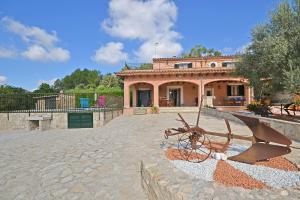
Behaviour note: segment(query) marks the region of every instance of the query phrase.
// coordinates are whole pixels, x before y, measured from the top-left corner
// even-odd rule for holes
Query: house
[[[240,107],[250,103],[253,95],[253,90],[248,86],[247,82],[244,78],[231,75],[235,70],[235,65],[238,58],[234,56],[221,56],[217,57],[178,58],[176,57],[170,58],[153,58],[153,69],[145,70],[124,70],[115,74],[124,79],[124,105],[125,111],[131,112],[132,108],[139,107],[145,107],[156,106],[161,108],[166,107],[195,107],[199,106],[199,101],[203,96],[203,101],[204,105],[222,108],[231,107]]]

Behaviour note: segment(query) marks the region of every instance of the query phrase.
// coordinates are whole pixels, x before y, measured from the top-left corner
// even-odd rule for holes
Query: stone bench
[[[50,126],[52,118],[49,116],[30,116],[30,118],[29,116],[27,120],[28,122],[28,130],[37,130],[37,129],[41,131],[47,130],[50,129]]]

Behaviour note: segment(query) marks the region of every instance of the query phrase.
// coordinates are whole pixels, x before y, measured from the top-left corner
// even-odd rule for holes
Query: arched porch
[[[135,83],[129,86],[130,98],[130,107],[150,107],[154,104],[153,100],[154,94],[153,89],[153,85],[149,83],[145,82],[137,82],[139,83]]]
[[[247,83],[240,80],[216,80],[218,81],[214,81],[205,83],[204,88],[204,105],[211,106],[244,106],[251,102],[251,90],[250,86],[249,88]]]
[[[185,81],[170,81],[159,85],[158,92],[159,90],[159,107],[191,107],[198,106],[198,98],[199,86],[196,84],[191,82]]]

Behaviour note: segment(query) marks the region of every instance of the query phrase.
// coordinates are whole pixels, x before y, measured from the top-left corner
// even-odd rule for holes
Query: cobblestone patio
[[[95,129],[83,129],[51,130],[42,132],[34,131],[28,132],[22,131],[0,132],[0,199],[115,199],[147,199],[141,187],[140,168],[140,163],[143,159],[150,162],[165,161],[165,165],[171,165],[165,156],[161,146],[165,140],[163,136],[164,129],[168,127],[181,126],[180,122],[176,122],[176,113],[172,114],[147,115],[139,116],[122,116],[115,119],[103,127]],[[202,115],[200,124],[209,130],[226,131],[224,121]],[[244,126],[234,124],[232,128],[234,132],[250,133]],[[189,122],[194,122],[197,114],[183,114]],[[299,165],[299,152],[288,157]]]

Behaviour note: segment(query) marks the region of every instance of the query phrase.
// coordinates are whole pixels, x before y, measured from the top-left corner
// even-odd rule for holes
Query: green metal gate
[[[93,114],[92,112],[90,113],[68,113],[68,128],[93,128]]]

